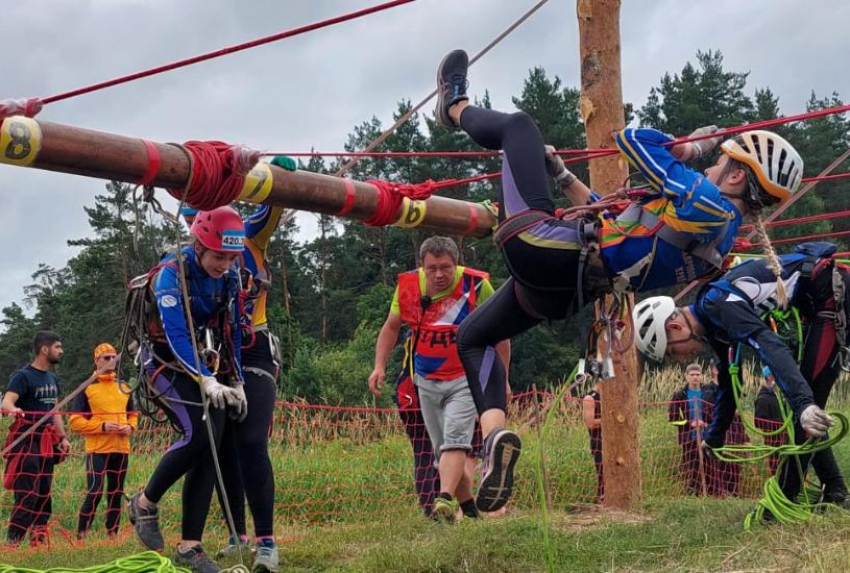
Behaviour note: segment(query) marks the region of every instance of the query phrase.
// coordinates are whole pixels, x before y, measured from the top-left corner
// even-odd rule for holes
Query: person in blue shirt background
[[[703,478],[707,480],[705,464],[700,460],[698,448],[704,431],[710,419],[710,408],[715,399],[715,393],[711,384],[703,384],[702,367],[695,362],[687,366],[685,372],[687,384],[673,393],[668,409],[668,421],[676,425],[678,430],[678,442],[682,448],[681,471],[685,480],[686,492],[693,494],[701,494]]]
[[[614,289],[638,291],[686,282],[722,267],[744,215],[755,215],[764,207],[784,201],[798,188],[804,162],[792,146],[778,135],[764,131],[749,131],[721,144],[722,157],[702,175],[683,163],[704,156],[720,141],[720,136],[673,146],[671,137],[651,129],[625,129],[615,139],[621,154],[644,175],[654,192],[618,215],[604,211],[596,218],[565,221],[556,217],[547,173],[554,177],[563,193],[575,207],[594,203],[597,198],[551,151],[547,151],[538,128],[526,112],[509,114],[470,105],[467,90],[468,55],[456,49],[444,58],[438,69],[437,121],[449,129],[463,129],[475,142],[488,149],[503,150],[499,224],[493,239],[500,246],[511,277],[486,305],[462,323],[457,342],[485,434],[485,469],[477,498],[491,510],[505,503],[512,493],[513,469],[522,446],[517,434],[505,429],[505,371],[492,350],[497,342],[514,337],[542,321],[568,317],[586,296],[592,300]],[[694,133],[699,136],[717,134],[717,127],[709,126]],[[753,222],[769,246],[759,216]]]
[[[243,418],[247,415],[247,403],[243,386],[241,359],[241,319],[238,302],[239,290],[238,275],[233,267],[243,250],[245,235],[241,216],[229,206],[212,210],[199,212],[190,228],[195,242],[180,252],[191,306],[190,311],[198,345],[205,345],[206,334],[212,335],[213,345],[220,350],[218,356],[209,362],[197,361],[185,312],[179,265],[175,254],[168,254],[159,264],[151,286],[158,314],[150,333],[154,351],[141,356],[161,406],[182,436],[162,457],[143,491],[132,496],[128,503],[128,514],[142,543],[150,549],[160,551],[165,547],[159,527],[157,504],[170,487],[184,476],[182,537],[174,561],[195,571],[219,570],[204,553],[200,543],[211,500],[215,477],[211,448],[219,445],[228,407],[232,416]],[[214,440],[212,445],[204,420],[206,414],[213,428]],[[211,406],[206,413],[202,405],[202,391]]]

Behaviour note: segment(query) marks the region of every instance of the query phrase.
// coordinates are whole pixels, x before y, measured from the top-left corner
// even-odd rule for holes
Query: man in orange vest
[[[91,384],[77,397],[70,420],[70,429],[85,436],[87,492],[79,514],[77,535],[79,539],[84,538],[90,529],[106,484],[107,505],[105,523],[108,534],[112,536],[118,534],[130,447],[130,436],[137,429],[138,415],[134,408],[129,386],[118,380],[116,368],[117,364],[117,351],[110,343],[101,343],[94,350],[94,358],[99,374],[95,383]]]
[[[452,522],[460,509],[466,517],[479,517],[471,491],[471,480],[465,469],[467,454],[471,450],[477,412],[457,350],[456,333],[461,322],[493,293],[488,274],[458,265],[459,251],[454,241],[445,237],[431,237],[423,242],[420,249],[421,268],[400,275],[389,314],[377,339],[375,365],[368,381],[370,391],[378,396],[385,379],[385,366],[403,324],[412,331],[405,344],[406,350],[414,359],[405,362],[410,364],[422,414],[432,445],[440,476],[440,493],[434,501],[432,514],[434,518]],[[510,341],[499,342],[497,350],[507,369],[510,358]]]

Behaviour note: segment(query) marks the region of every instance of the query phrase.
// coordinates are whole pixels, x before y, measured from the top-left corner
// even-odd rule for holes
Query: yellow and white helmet
[[[752,198],[763,206],[786,202],[800,185],[804,166],[801,156],[786,139],[772,132],[763,130],[752,130],[737,135],[721,143],[720,150],[732,159],[747,165],[756,177],[762,190],[750,190],[757,195]]]

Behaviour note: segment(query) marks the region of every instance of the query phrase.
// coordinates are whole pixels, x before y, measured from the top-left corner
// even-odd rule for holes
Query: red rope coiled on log
[[[378,194],[378,203],[372,217],[363,221],[364,225],[378,227],[389,225],[396,221],[398,212],[405,197],[414,200],[423,200],[428,198],[440,187],[432,180],[428,180],[423,183],[416,184],[396,183],[380,180],[368,180],[367,182],[375,187]]]
[[[185,199],[185,203],[193,208],[206,211],[228,204],[237,199],[244,184],[245,177],[256,164],[260,156],[260,152],[241,145],[232,145],[218,141],[189,141],[180,146],[190,158],[192,166],[187,186],[181,189],[168,189],[169,194],[178,200]]]

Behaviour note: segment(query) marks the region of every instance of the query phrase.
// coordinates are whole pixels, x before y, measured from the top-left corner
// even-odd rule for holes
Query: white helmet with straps
[[[765,197],[761,192],[757,200],[764,205],[786,202],[800,185],[804,164],[799,154],[787,140],[773,132],[762,130],[753,130],[741,133],[723,142],[720,147],[721,151],[732,159],[747,165],[755,175],[760,186],[769,196]]]
[[[635,335],[635,343],[638,350],[645,356],[659,362],[663,361],[667,345],[666,322],[676,311],[676,303],[671,297],[657,296],[640,301],[633,310],[633,320]]]

